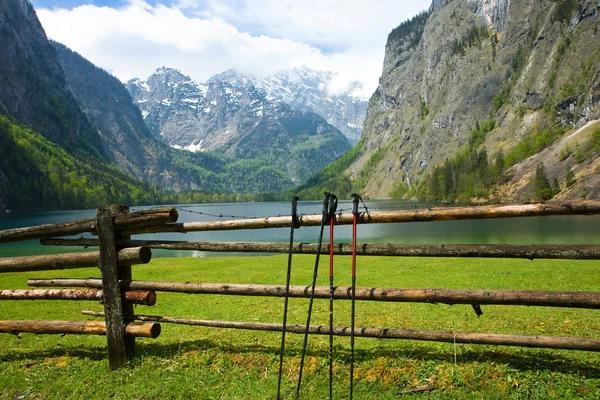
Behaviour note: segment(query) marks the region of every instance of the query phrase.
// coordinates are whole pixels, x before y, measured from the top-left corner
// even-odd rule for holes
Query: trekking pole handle
[[[331,194],[329,192],[325,192],[324,195],[323,203],[322,216],[322,225],[324,225],[329,222],[328,214],[328,210],[330,198]]]
[[[350,196],[353,198],[353,205],[352,214],[354,215],[358,215],[358,209],[360,196],[357,194],[355,193]]]
[[[299,197],[298,196],[294,196],[292,200],[292,222],[294,229],[299,229],[301,225],[297,213],[297,203],[299,199]]]
[[[337,210],[338,200],[336,195],[325,191],[324,195],[325,195],[323,203],[323,209],[322,220],[323,224],[327,224],[334,217]]]

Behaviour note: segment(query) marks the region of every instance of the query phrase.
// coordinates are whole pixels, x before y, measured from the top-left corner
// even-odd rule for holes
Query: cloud
[[[169,6],[159,3],[153,5],[141,0],[131,0],[117,8],[85,5],[69,9],[36,9],[48,37],[64,44],[124,81],[134,77],[146,78],[159,66],[175,67],[202,83],[211,76],[229,68],[235,68],[243,73],[260,77],[301,65],[333,71],[336,75],[329,88],[330,92],[339,92],[347,89],[353,79],[362,83],[361,95],[368,97],[376,87],[382,66],[385,41],[390,30],[401,22],[427,6],[424,1],[404,2],[385,0],[370,2],[346,0],[322,0],[318,2],[278,0],[254,0],[206,1],[182,0]]]

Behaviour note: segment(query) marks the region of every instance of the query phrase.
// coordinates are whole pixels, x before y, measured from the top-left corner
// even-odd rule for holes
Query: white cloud
[[[93,5],[84,5],[71,9],[36,9],[38,16],[49,37],[66,45],[122,80],[138,77],[145,78],[161,65],[177,68],[201,82],[215,74],[232,67],[246,74],[261,76],[302,65],[317,69],[326,69],[338,73],[329,88],[330,92],[344,91],[352,80],[359,80],[363,85],[360,94],[368,97],[375,88],[381,71],[385,42],[389,31],[403,21],[428,6],[429,1],[417,0],[411,2],[392,0],[371,1],[347,0],[294,1],[288,0],[231,0],[227,2],[211,0],[200,3],[193,0],[181,0],[175,5],[156,4],[152,6],[141,0],[131,0],[119,8],[101,7]]]

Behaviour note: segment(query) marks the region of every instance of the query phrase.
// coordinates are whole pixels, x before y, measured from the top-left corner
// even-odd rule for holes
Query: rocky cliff
[[[562,140],[590,121],[600,118],[600,4],[596,1],[465,0],[459,1],[434,0],[428,12],[402,24],[389,35],[379,86],[369,102],[360,154],[346,172],[369,197],[383,198],[398,195],[411,198],[423,193],[426,178],[436,174],[436,168],[458,166],[457,153],[478,151],[486,157],[485,166],[494,167],[494,160],[502,160],[503,178],[494,190],[481,190],[480,194],[506,200],[521,200],[534,198],[531,180],[540,152],[545,150],[559,153]],[[570,156],[547,160],[559,184],[559,197],[595,196],[593,166],[598,162],[591,131],[579,143],[585,159],[577,162]],[[567,189],[565,181],[569,169],[578,179]],[[526,169],[522,163],[532,164]]]
[[[0,5],[0,112],[19,121],[25,121],[33,128],[50,140],[59,143],[70,151],[83,150],[91,154],[101,155],[100,139],[95,130],[80,109],[67,87],[63,71],[39,21],[31,4],[26,0],[2,0]]]

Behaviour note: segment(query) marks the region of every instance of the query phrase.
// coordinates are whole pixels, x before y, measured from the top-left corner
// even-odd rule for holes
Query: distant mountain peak
[[[154,71],[153,75],[161,75],[174,74],[178,74],[183,75],[181,71],[180,70],[176,68],[172,68],[164,66],[158,68]]]
[[[256,87],[256,79],[253,78],[241,73],[234,69],[229,69],[225,71],[210,77],[206,84],[210,84],[210,82],[223,82],[227,83],[232,86],[239,87],[247,87],[249,86]]]

